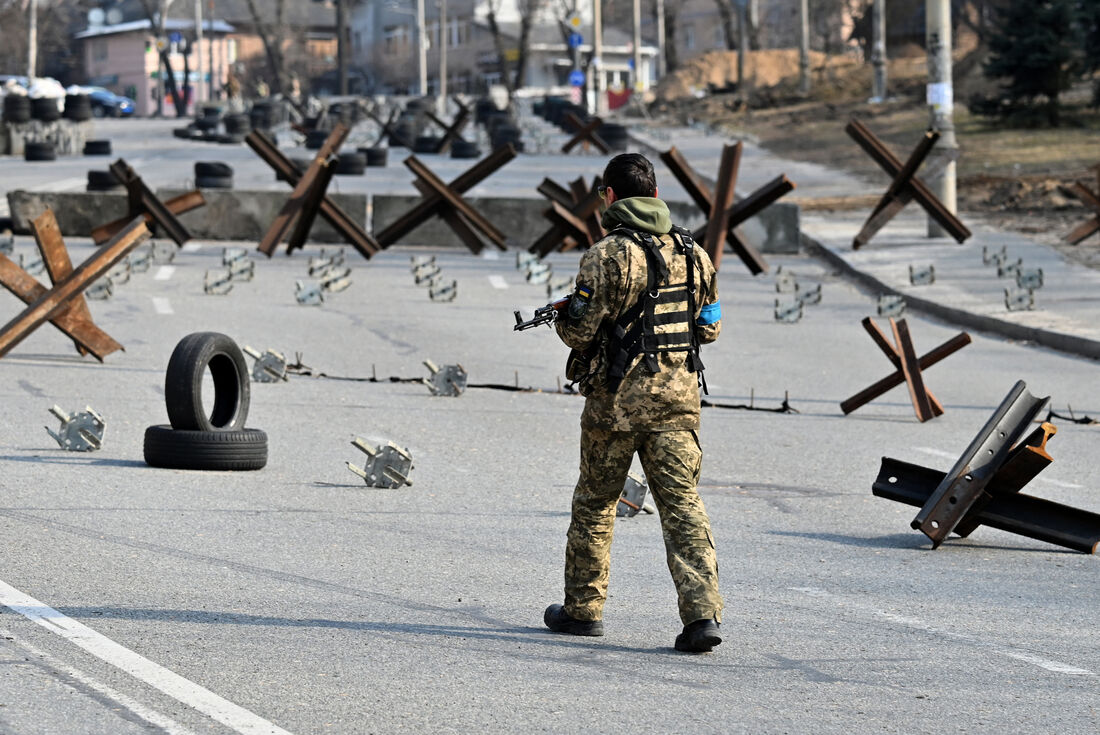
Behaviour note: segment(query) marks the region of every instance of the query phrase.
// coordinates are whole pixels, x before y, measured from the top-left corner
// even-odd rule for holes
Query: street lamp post
[[[439,48],[440,74],[438,108],[439,117],[445,116],[447,109],[447,48],[448,44],[447,31],[447,0],[439,0]]]
[[[427,47],[425,35],[425,0],[417,0],[416,13],[418,44],[417,52],[418,56],[419,95],[423,97],[427,95],[427,57],[426,55]]]
[[[954,214],[957,210],[956,171],[955,161],[958,156],[958,147],[953,120],[952,43],[950,5],[949,0],[927,0],[926,11],[926,42],[928,70],[927,100],[929,105],[931,126],[942,135],[928,158],[929,166],[947,158],[942,174],[931,182],[931,189],[948,210]],[[947,233],[931,216],[928,220],[928,237],[942,237]]]

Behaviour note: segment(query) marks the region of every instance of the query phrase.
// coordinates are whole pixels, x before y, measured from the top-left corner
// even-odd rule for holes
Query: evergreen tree
[[[995,25],[989,40],[991,55],[984,68],[986,77],[1006,80],[1002,90],[1015,106],[1032,106],[1041,101],[1048,122],[1056,127],[1059,122],[1059,95],[1071,85],[1080,64],[1083,46],[1081,15],[1082,7],[1095,4],[1096,0],[1028,0],[1024,2],[1012,2],[996,9]]]

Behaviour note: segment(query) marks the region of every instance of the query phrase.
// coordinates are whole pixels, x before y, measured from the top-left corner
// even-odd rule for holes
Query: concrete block
[[[82,155],[84,144],[93,134],[93,121],[75,122],[65,119],[49,122],[34,120],[23,123],[0,122],[0,153],[23,157],[26,142],[52,142],[58,156],[71,155]]]
[[[259,241],[288,198],[289,192],[205,189],[206,206],[181,215],[180,220],[196,239]],[[53,209],[63,236],[89,237],[93,228],[127,215],[127,197],[125,193],[105,192],[32,192],[17,190],[8,193],[9,206],[16,232],[29,233],[29,223],[48,207]],[[367,215],[367,194],[331,194],[332,199],[356,221],[365,228]],[[310,241],[325,243],[338,243],[344,240],[319,215],[310,234]],[[156,193],[162,200],[184,193],[183,189],[159,189]]]
[[[486,198],[467,198],[468,202],[482,213],[499,229],[505,233],[511,247],[526,249],[551,226],[543,214],[549,205],[546,199],[490,197]],[[777,203],[743,225],[743,230],[750,241],[765,253],[797,253],[799,246],[799,209],[797,205]],[[379,232],[418,203],[421,199],[415,196],[375,195],[372,199],[372,220],[375,233]],[[402,244],[465,247],[441,218],[435,217],[414,230],[402,240]],[[674,222],[689,229],[703,224],[703,215],[693,203],[670,201],[668,205]]]
[[[289,197],[290,191],[250,191],[226,189],[203,189],[206,206],[181,215],[180,220],[196,239],[260,241]],[[330,198],[355,221],[366,228],[368,199],[367,194],[351,194],[329,193]],[[309,241],[323,243],[343,243],[343,238],[318,214],[309,236]],[[157,189],[157,196],[163,200],[186,192],[181,189]]]

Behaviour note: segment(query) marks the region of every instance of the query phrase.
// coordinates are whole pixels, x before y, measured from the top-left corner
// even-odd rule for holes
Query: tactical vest
[[[643,361],[652,373],[660,372],[657,353],[686,352],[686,369],[697,374],[705,394],[706,387],[695,324],[697,296],[695,244],[688,230],[674,226],[670,231],[676,243],[675,253],[686,258],[686,281],[678,283],[669,283],[670,270],[662,254],[660,240],[649,233],[620,227],[611,233],[629,236],[644,251],[647,267],[647,285],[637,301],[622,313],[610,328],[607,350],[609,364],[607,388],[612,393],[616,392],[635,357],[643,354]]]

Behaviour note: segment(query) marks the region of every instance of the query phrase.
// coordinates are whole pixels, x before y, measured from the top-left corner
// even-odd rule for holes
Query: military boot
[[[565,612],[563,605],[557,604],[551,604],[544,613],[544,622],[551,631],[583,636],[604,636],[604,631],[602,621],[587,621],[577,620]]]
[[[709,652],[722,642],[719,623],[712,619],[700,619],[685,626],[682,633],[677,636],[675,642],[675,649],[679,651],[697,653]]]

